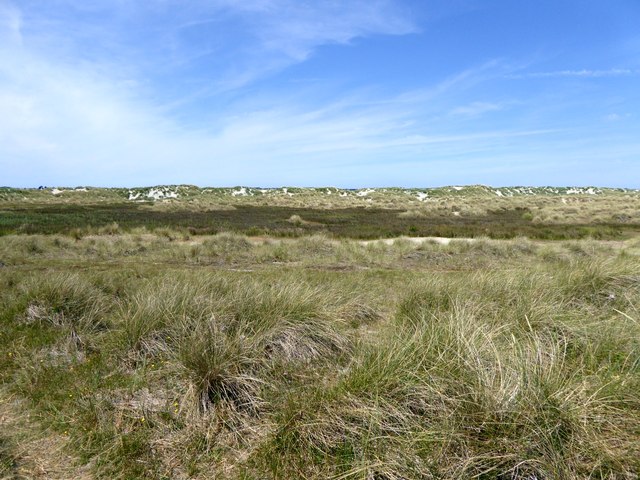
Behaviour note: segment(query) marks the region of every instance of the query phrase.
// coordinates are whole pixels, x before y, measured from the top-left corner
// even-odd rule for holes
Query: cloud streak
[[[181,58],[188,48],[180,43],[185,31],[207,23],[207,13],[213,23],[231,16],[241,16],[240,27],[254,31],[247,44],[228,45],[234,55],[242,58],[229,71],[213,72],[217,77],[208,79],[210,84],[228,83],[230,88],[238,88],[293,63],[304,61],[319,46],[330,43],[347,43],[355,38],[376,34],[403,34],[413,29],[386,1],[364,2],[357,0],[343,4],[328,1],[317,7],[301,7],[299,3],[281,0],[238,2],[193,2],[184,10],[175,10],[176,0],[149,2],[137,9],[128,4],[99,1],[81,3],[53,0],[50,4],[28,12],[28,32],[38,31],[22,39],[22,11],[6,2],[0,9],[0,49],[0,162],[6,175],[12,173],[24,184],[36,175],[66,183],[64,178],[83,183],[93,178],[110,179],[140,177],[169,182],[178,162],[188,161],[192,172],[203,170],[214,171],[210,183],[229,182],[238,166],[248,167],[259,158],[269,159],[272,171],[287,158],[307,152],[317,152],[331,145],[340,150],[349,142],[366,145],[372,137],[391,131],[396,113],[379,111],[372,115],[345,111],[338,102],[331,108],[258,107],[245,104],[239,112],[232,103],[221,103],[224,113],[213,122],[200,121],[197,126],[184,124],[157,100],[141,92],[152,80],[134,66],[141,52],[128,52],[119,59],[119,52],[127,50],[131,40],[124,32],[132,17],[151,15],[161,20],[150,35],[170,35],[176,57]],[[155,69],[163,56],[146,60],[146,68]],[[185,27],[183,19],[205,19]],[[78,36],[62,41],[69,31],[81,32]],[[95,43],[83,50],[85,38],[93,38]],[[103,20],[110,28],[91,23],[91,19]],[[169,18],[169,13],[179,11],[181,18]],[[182,176],[185,182],[196,178],[192,174]]]
[[[239,17],[249,35],[250,40],[243,44],[230,70],[225,71],[216,88],[219,91],[236,89],[278,72],[294,64],[303,62],[310,58],[318,48],[327,45],[347,45],[356,39],[376,35],[404,35],[417,32],[417,28],[406,14],[400,11],[395,3],[387,0],[353,0],[342,2],[322,2],[308,3],[295,0],[265,0],[244,2],[227,1],[199,4],[205,16],[209,16],[211,22],[215,22],[221,14]],[[175,33],[178,43],[186,31],[183,26]],[[203,23],[188,28],[202,28]]]
[[[152,103],[141,99],[119,81],[102,75],[92,66],[64,66],[24,51],[20,55],[0,49],[0,80],[0,88],[0,156],[6,164],[5,172],[12,172],[22,185],[76,183],[127,184],[126,178],[141,178],[145,184],[178,182],[223,185],[246,183],[275,186],[285,183],[303,183],[310,170],[327,171],[326,183],[340,183],[328,177],[346,163],[365,166],[385,161],[390,165],[424,153],[442,158],[488,150],[517,141],[521,138],[554,134],[545,130],[495,130],[450,134],[421,120],[425,108],[431,108],[455,86],[457,91],[476,84],[471,70],[444,80],[431,88],[384,98],[377,97],[345,96],[318,107],[305,106],[284,97],[268,108],[245,102],[241,110],[222,114],[214,126],[187,127],[168,117]],[[476,72],[483,75],[487,72],[483,65]],[[347,180],[342,186],[354,185]]]
[[[307,60],[321,47],[327,45],[347,45],[356,39],[377,35],[404,35],[416,32],[417,28],[398,3],[390,0],[357,0],[310,2],[291,0],[195,0],[188,2],[177,0],[151,0],[147,2],[130,2],[106,0],[88,0],[84,2],[65,0],[51,0],[44,5],[33,0],[23,0],[33,31],[33,44],[37,44],[50,56],[99,63],[109,63],[142,76],[148,72],[175,82],[185,82],[184,87],[202,91],[197,97],[216,94],[237,89],[280,72],[290,66]],[[8,4],[5,10],[15,17],[19,7]]]
[[[536,72],[506,75],[507,78],[516,79],[546,78],[576,77],[579,78],[594,78],[615,77],[636,76],[640,75],[640,70],[622,69],[613,68],[615,69],[601,70],[592,70],[588,69],[576,70],[564,70],[544,72]]]
[[[467,105],[454,108],[450,113],[454,115],[474,117],[490,112],[494,111],[498,111],[502,109],[503,105],[495,103],[487,102],[474,102]]]

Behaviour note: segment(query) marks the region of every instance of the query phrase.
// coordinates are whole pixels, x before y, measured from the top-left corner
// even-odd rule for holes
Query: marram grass
[[[361,243],[320,236],[256,241],[233,233],[195,239],[169,231],[124,233],[112,230],[74,238],[54,236],[9,236],[0,238],[0,374],[3,427],[0,432],[0,478],[43,478],[434,479],[637,479],[640,471],[640,263],[637,239],[619,243],[591,240],[549,243],[523,239],[459,241],[444,245],[433,242]]]

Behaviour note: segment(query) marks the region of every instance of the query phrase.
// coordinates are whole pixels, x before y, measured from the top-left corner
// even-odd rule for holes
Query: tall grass
[[[619,319],[599,318],[598,326],[584,331],[580,317],[570,320],[570,312],[556,310],[565,301],[565,309],[575,308],[575,289],[561,290],[567,279],[546,280],[515,275],[475,279],[472,288],[432,281],[423,287],[423,296],[414,290],[400,305],[396,319],[377,343],[360,350],[347,373],[330,388],[314,389],[307,395],[314,400],[310,409],[308,399],[290,403],[265,455],[276,475],[286,476],[305,468],[310,475],[343,478],[555,478],[633,478],[639,466],[637,454],[638,395],[628,390],[637,386],[640,330],[636,322],[629,318],[622,327]],[[601,265],[586,264],[573,270],[578,282],[586,282],[597,295],[621,278]],[[546,323],[532,323],[517,300],[522,293],[554,308],[544,308]],[[611,344],[611,330],[619,332],[624,328],[634,340],[617,345]],[[582,308],[600,306],[597,296],[579,294],[578,299],[588,302]],[[594,359],[594,350],[608,351],[608,356]],[[557,315],[564,328],[553,328],[553,315]],[[547,297],[538,297],[547,287],[553,290]]]
[[[0,399],[18,397],[32,422],[21,427],[34,435],[59,434],[67,452],[99,478],[208,478],[461,479],[637,478],[640,467],[640,281],[636,248],[596,242],[542,245],[522,239],[506,242],[487,240],[441,244],[339,242],[323,236],[295,240],[256,242],[237,235],[215,235],[202,243],[141,233],[134,235],[111,234],[74,240],[59,237],[6,237],[0,244],[0,251],[12,263],[0,269],[0,380]],[[0,434],[0,463],[10,473],[25,467],[15,452],[19,431]]]

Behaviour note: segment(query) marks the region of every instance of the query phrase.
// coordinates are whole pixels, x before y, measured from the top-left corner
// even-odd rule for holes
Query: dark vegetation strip
[[[159,228],[187,228],[191,234],[214,234],[225,230],[250,235],[299,236],[311,233],[323,233],[340,238],[374,238],[402,236],[487,237],[501,239],[523,236],[539,239],[576,239],[590,237],[605,239],[623,238],[631,233],[640,232],[640,224],[605,223],[561,225],[532,223],[529,209],[523,208],[493,210],[484,215],[457,217],[438,215],[402,219],[398,214],[403,210],[384,209],[347,208],[335,210],[268,206],[236,206],[234,210],[195,211],[191,210],[154,210],[142,205],[85,205],[10,207],[0,211],[0,235],[20,233],[32,234],[71,233],[76,229],[99,228],[117,223],[120,229],[127,230],[138,227],[145,227],[152,230]],[[306,222],[294,226],[288,219],[294,215],[300,216]]]

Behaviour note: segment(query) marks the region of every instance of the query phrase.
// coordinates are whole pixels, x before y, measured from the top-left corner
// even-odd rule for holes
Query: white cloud
[[[488,112],[501,110],[503,107],[501,104],[488,102],[473,102],[473,103],[455,108],[450,112],[453,115],[457,115],[473,117],[481,115]]]
[[[70,168],[80,175],[96,170],[116,174],[143,170],[149,166],[166,171],[177,161],[186,159],[194,165],[211,166],[235,157],[240,162],[268,156],[270,152],[283,152],[295,145],[317,141],[336,142],[350,135],[373,135],[388,128],[391,117],[358,118],[338,112],[328,116],[320,111],[296,112],[276,108],[266,112],[249,109],[240,119],[220,117],[217,133],[204,123],[200,129],[183,126],[161,111],[161,103],[144,94],[143,89],[152,83],[133,60],[143,52],[130,51],[126,29],[140,17],[149,16],[160,23],[143,34],[165,35],[165,29],[178,36],[188,23],[199,24],[224,13],[243,17],[239,27],[251,30],[253,42],[248,49],[229,44],[228,49],[242,60],[216,80],[235,88],[292,63],[302,61],[318,46],[328,43],[347,43],[358,36],[407,33],[412,28],[389,1],[325,2],[307,5],[289,0],[242,1],[196,1],[186,5],[176,0],[158,0],[136,4],[101,0],[78,3],[65,0],[53,0],[45,5],[25,0],[32,35],[23,42],[21,31],[23,14],[9,3],[0,3],[0,62],[0,163],[7,167],[29,162],[31,171],[50,171]],[[152,50],[157,57],[138,62],[148,67],[155,62],[164,62],[166,57]],[[186,46],[174,45],[180,58]]]
[[[166,75],[190,76],[189,90],[198,89],[209,95],[239,88],[307,59],[321,46],[333,44],[347,45],[355,39],[375,35],[403,35],[417,31],[409,15],[403,11],[399,3],[391,0],[326,0],[315,2],[292,0],[156,0],[137,2],[106,0],[48,0],[45,4],[32,0],[23,0],[35,39],[50,55],[96,62],[111,62],[122,69],[147,70]],[[17,7],[8,7],[7,11],[18,12]]]
[[[340,167],[346,162],[365,164],[390,156],[399,161],[421,151],[440,156],[462,155],[471,151],[483,151],[522,136],[545,135],[546,131],[496,131],[454,135],[432,134],[427,126],[418,127],[414,119],[420,115],[421,104],[432,103],[441,95],[447,94],[451,85],[461,88],[473,75],[456,76],[431,89],[376,101],[365,98],[342,98],[318,108],[305,107],[297,102],[272,102],[277,106],[257,108],[248,101],[239,113],[219,115],[215,129],[205,124],[198,128],[184,126],[166,116],[150,102],[139,97],[135,87],[104,75],[102,70],[91,64],[70,66],[18,49],[0,49],[0,166],[23,184],[111,184],[191,182],[215,185],[245,183],[276,185],[286,181],[298,183],[312,171]]]
[[[227,88],[237,88],[310,57],[323,44],[347,44],[361,37],[378,34],[406,34],[415,28],[392,2],[356,0],[303,3],[290,0],[205,1],[151,0],[147,2],[49,0],[42,8],[62,12],[70,8],[83,11],[76,16],[47,20],[48,11],[39,15],[37,0],[23,0],[36,8],[22,14],[16,7],[0,7],[0,173],[16,185],[87,184],[120,185],[185,182],[214,185],[246,184],[273,185],[307,182],[334,183],[339,170],[345,186],[355,179],[378,171],[379,179],[415,178],[395,165],[420,165],[467,156],[487,159],[496,151],[506,159],[527,139],[550,138],[556,133],[537,124],[484,131],[460,130],[461,116],[473,116],[503,108],[502,104],[489,101],[460,105],[457,95],[505,72],[495,60],[452,76],[436,85],[383,97],[365,89],[315,104],[313,86],[278,95],[269,90],[267,103],[255,89],[240,90],[240,100],[221,99],[209,117],[190,115],[187,123],[165,104],[180,101],[175,92],[193,91],[192,101],[203,88],[208,94]],[[185,62],[188,44],[181,43],[186,35],[215,35],[215,26],[232,16],[241,33],[238,46],[224,36],[222,44],[206,44]],[[223,61],[202,73],[203,83],[173,86],[172,71],[216,61],[224,53]],[[152,89],[158,70],[173,90],[164,97]],[[147,29],[128,36],[139,18],[148,16]],[[101,20],[96,24],[85,23],[84,15]],[[69,32],[83,32],[76,38]]]
[[[517,79],[530,78],[543,78],[566,77],[596,78],[607,77],[633,76],[640,75],[640,71],[628,69],[616,69],[600,70],[592,70],[588,69],[576,70],[566,70],[543,72],[535,72],[519,74],[507,75],[507,78]]]
[[[345,44],[355,38],[375,34],[389,34],[393,35],[410,33],[416,31],[409,21],[398,14],[389,2],[379,1],[356,1],[347,2],[317,2],[312,9],[306,4],[296,1],[282,1],[274,2],[272,7],[266,15],[262,14],[257,22],[261,30],[259,34],[265,49],[282,52],[294,61],[305,60],[316,46],[332,43]]]
[[[238,54],[231,62],[232,68],[225,70],[220,82],[215,88],[221,90],[239,88],[255,80],[279,71],[293,64],[305,61],[321,46],[335,44],[348,44],[357,38],[375,35],[403,35],[416,32],[416,28],[409,17],[400,10],[397,3],[387,0],[360,0],[309,2],[294,0],[233,1],[221,0],[212,2],[198,2],[200,14],[197,21],[181,25],[177,31],[178,42],[187,29],[200,27],[208,22],[218,22],[223,13],[239,18],[249,36],[248,45],[231,46]]]
[[[611,113],[604,116],[604,120],[607,122],[615,122],[630,118],[632,114],[626,113],[622,114],[618,113]]]

